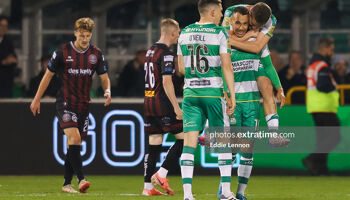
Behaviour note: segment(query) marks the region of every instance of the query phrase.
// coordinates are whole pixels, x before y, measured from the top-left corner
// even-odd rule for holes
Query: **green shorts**
[[[229,126],[228,117],[226,113],[226,103],[224,98],[218,98],[196,97],[185,97],[182,104],[183,116],[183,132],[196,131],[200,131],[204,130],[205,124],[208,119],[209,122],[209,127],[220,127]]]
[[[268,77],[266,72],[265,69],[266,68],[260,67],[258,69],[257,77],[262,76]]]
[[[236,126],[249,127],[258,127],[259,123],[260,111],[260,101],[254,101],[250,102],[236,103],[236,108],[234,114],[236,121]]]

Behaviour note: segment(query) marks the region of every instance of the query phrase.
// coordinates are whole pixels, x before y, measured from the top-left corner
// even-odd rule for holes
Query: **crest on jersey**
[[[88,61],[89,59],[90,64],[96,64],[97,62],[97,58],[94,54],[90,54],[92,55],[89,55]]]
[[[64,114],[62,118],[63,120],[63,122],[67,122],[71,120],[71,115],[67,113],[65,114]]]

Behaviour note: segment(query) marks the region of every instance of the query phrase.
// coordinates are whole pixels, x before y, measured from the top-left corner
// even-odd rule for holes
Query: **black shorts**
[[[153,134],[164,134],[168,133],[177,134],[183,132],[183,124],[182,120],[177,120],[175,114],[174,115],[166,116],[145,116],[145,132],[150,135]]]
[[[65,108],[60,106],[56,106],[56,114],[58,118],[60,127],[63,130],[67,128],[71,128],[74,127],[78,128],[82,140],[85,140],[87,135],[88,128],[89,122],[89,112],[80,112],[74,111],[68,108]]]

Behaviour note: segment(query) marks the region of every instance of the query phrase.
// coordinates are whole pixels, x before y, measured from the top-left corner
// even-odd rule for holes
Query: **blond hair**
[[[161,29],[161,33],[167,33],[169,32],[171,27],[179,28],[179,24],[176,20],[169,18],[164,19],[162,20],[160,25]]]
[[[81,29],[79,30],[84,30],[89,32],[93,32],[92,31],[95,25],[94,21],[90,18],[80,18],[75,22],[74,29],[75,31]]]

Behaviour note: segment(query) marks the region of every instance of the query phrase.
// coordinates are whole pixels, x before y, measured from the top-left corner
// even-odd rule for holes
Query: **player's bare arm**
[[[229,41],[230,45],[231,45],[236,48],[241,49],[241,50],[253,53],[258,54],[269,41],[270,39],[270,37],[266,35],[262,32],[259,32],[256,41],[239,41],[234,39],[234,37],[230,37]]]
[[[178,120],[182,120],[182,111],[180,107],[176,98],[174,87],[171,75],[162,75],[163,79],[162,83],[163,83],[164,90],[172,105],[174,109],[174,111]]]
[[[55,74],[47,69],[40,83],[39,87],[35,96],[30,106],[30,108],[34,116],[36,116],[36,114],[40,114],[40,102],[41,98],[45,92],[51,80],[54,75]]]
[[[233,71],[232,66],[230,55],[229,53],[221,53],[220,56],[222,61],[222,65],[223,75],[224,75],[228,90],[231,96],[230,97],[230,103],[228,103],[228,107],[227,114],[229,115],[233,114],[234,110],[236,106],[235,94],[234,85],[234,75]]]
[[[259,32],[255,30],[251,30],[249,31],[242,37],[241,38],[236,36],[232,31],[227,31],[230,37],[230,39],[243,42],[244,41],[246,41],[250,39],[251,38],[257,38],[257,37],[259,33]]]
[[[110,84],[110,80],[107,73],[106,73],[104,74],[103,74],[99,76],[101,80],[101,85],[104,91],[104,96],[106,99],[104,106],[109,106],[111,102],[111,97]]]
[[[183,75],[185,75],[185,71],[184,58],[182,55],[178,55],[178,68],[179,72]]]

